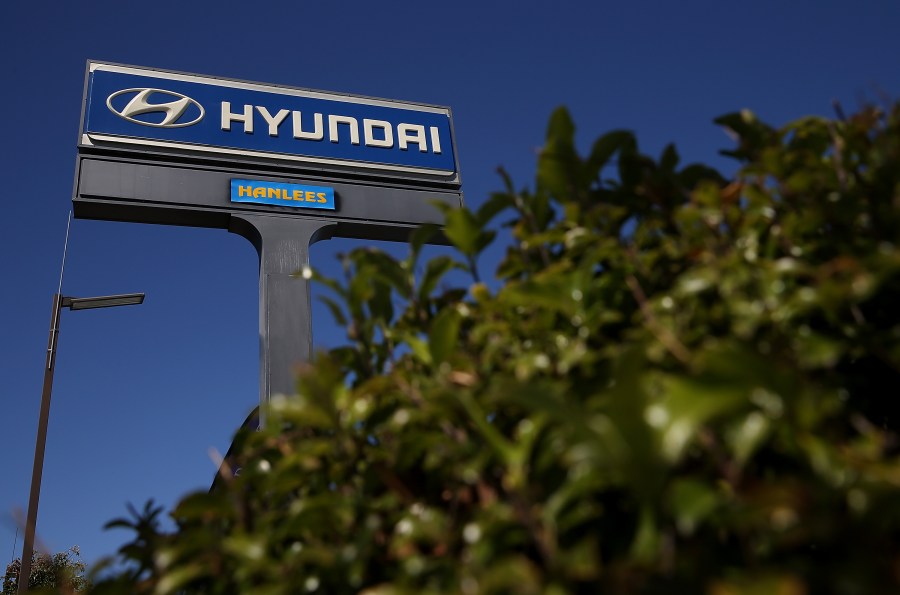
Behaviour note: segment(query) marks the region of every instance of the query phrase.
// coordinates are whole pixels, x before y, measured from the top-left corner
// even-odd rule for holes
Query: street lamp
[[[58,293],[54,295],[48,344],[34,460],[22,555],[18,581],[17,594],[22,595],[27,591],[31,571],[36,521],[40,493],[53,378],[55,363],[55,356],[58,340],[61,309],[79,310],[141,304],[144,299],[144,293],[138,293],[82,298],[68,297]]]

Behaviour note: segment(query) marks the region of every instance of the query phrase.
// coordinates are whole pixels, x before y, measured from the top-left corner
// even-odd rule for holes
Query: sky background
[[[636,131],[642,151],[657,157],[668,142],[676,142],[684,163],[702,161],[731,173],[735,167],[717,152],[732,145],[712,119],[746,107],[777,126],[809,114],[832,115],[835,99],[850,113],[865,101],[900,96],[900,4],[895,1],[570,1],[291,1],[141,2],[8,0],[0,4],[0,120],[5,141],[0,160],[0,406],[0,450],[4,461],[0,484],[0,563],[21,554],[22,530],[14,547],[17,518],[25,519],[52,297],[57,287],[72,189],[85,66],[87,59],[451,106],[466,203],[474,208],[502,185],[495,168],[504,166],[520,188],[531,183],[549,115],[560,104],[571,109],[583,151],[601,133],[621,127]],[[62,293],[78,296],[147,292],[143,306],[63,313],[37,531],[41,543],[54,552],[79,544],[88,563],[113,553],[131,534],[101,529],[104,523],[151,498],[168,507],[188,491],[208,488],[216,469],[208,450],[227,451],[233,432],[258,401],[257,255],[248,241],[227,231],[100,221],[73,220]],[[336,254],[367,242],[331,240],[312,247],[312,266],[338,275]],[[344,337],[324,307],[313,305],[315,345],[336,346]],[[502,241],[482,263],[488,278],[502,248]],[[388,245],[395,255],[406,254],[403,245]]]

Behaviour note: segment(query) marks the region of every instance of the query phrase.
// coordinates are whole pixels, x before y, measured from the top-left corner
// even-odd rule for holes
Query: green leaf
[[[504,210],[513,206],[516,200],[510,194],[504,193],[494,193],[478,209],[475,216],[477,222],[483,227],[492,220],[496,215]]]
[[[639,519],[639,524],[632,543],[630,555],[635,561],[646,564],[652,563],[656,558],[660,545],[660,536],[652,509],[648,506],[644,506],[641,511]]]
[[[483,410],[468,391],[461,391],[457,396],[469,415],[471,420],[488,442],[502,458],[505,464],[513,470],[520,472],[524,461],[525,445],[512,443],[503,436],[494,425],[489,422],[487,413]],[[519,476],[516,481],[520,481],[524,478]]]
[[[348,324],[346,317],[341,308],[336,301],[326,296],[318,296],[318,299],[324,303],[329,309],[334,319],[339,325],[344,326]]]
[[[580,307],[581,301],[577,301],[573,296],[578,296],[580,291],[577,274],[563,269],[561,264],[545,270],[529,279],[520,283],[510,283],[502,290],[500,297],[513,306],[521,306],[527,308],[541,307],[553,311],[560,311],[570,317],[576,313]]]
[[[768,417],[759,411],[752,411],[741,419],[727,432],[726,437],[735,459],[740,465],[744,465],[764,442],[771,432],[772,428],[772,423]]]
[[[633,191],[634,188],[641,180],[646,164],[652,162],[638,152],[637,144],[635,139],[631,138],[624,142],[619,151],[618,170],[620,181],[623,188]]]
[[[429,297],[445,274],[455,268],[463,268],[460,264],[448,256],[440,256],[433,259],[428,262],[420,284],[418,290],[418,301],[423,302]]]
[[[571,197],[578,188],[579,176],[581,163],[574,146],[574,125],[568,112],[565,108],[557,108],[551,117],[547,132],[545,144],[541,152],[538,163],[537,180],[539,190],[548,192],[561,200]]]
[[[464,208],[451,210],[446,215],[446,219],[444,232],[453,245],[457,247],[460,251],[468,256],[474,256],[479,251],[481,227],[472,212]]]
[[[750,132],[757,120],[754,114],[748,110],[742,110],[738,112],[733,112],[719,116],[712,121],[716,124],[727,128],[738,134],[746,134]]]
[[[811,369],[832,367],[838,362],[846,347],[841,341],[815,332],[798,333],[794,340],[799,362],[804,367]]]
[[[665,397],[660,401],[649,406],[646,413],[647,421],[658,430],[661,453],[668,461],[675,462],[681,459],[686,449],[694,439],[699,428],[707,421],[746,403],[746,389],[731,383],[720,384],[708,378],[695,379],[687,377],[669,376],[661,379]]]
[[[632,344],[615,360],[611,386],[604,394],[608,399],[608,415],[612,425],[624,439],[628,455],[621,469],[639,501],[648,502],[655,500],[663,481],[664,462],[659,453],[658,439],[653,430],[646,420],[646,408],[650,398],[646,387],[647,363],[642,350]]]
[[[155,593],[166,594],[179,592],[189,583],[195,579],[203,575],[206,571],[199,562],[194,562],[183,566],[179,566],[169,571],[164,575],[156,586]]]
[[[449,308],[440,312],[433,322],[431,328],[429,335],[429,350],[431,354],[432,360],[435,364],[439,364],[445,361],[456,348],[461,320],[460,314],[453,308]]]
[[[720,496],[718,490],[706,483],[695,479],[686,478],[675,480],[669,489],[667,501],[675,519],[677,527],[680,533],[684,535],[691,535],[702,523],[720,505]]]
[[[410,235],[409,241],[410,245],[410,255],[407,262],[410,270],[414,267],[423,246],[434,239],[440,232],[440,226],[436,224],[422,224],[413,231]]]
[[[423,363],[430,366],[433,362],[431,352],[428,345],[425,341],[416,336],[406,334],[403,339],[409,346],[414,356],[418,358]]]
[[[327,276],[323,275],[314,269],[312,269],[312,280],[325,286],[332,290],[338,295],[346,299],[349,293],[345,287],[338,281]],[[303,271],[291,275],[296,278],[303,276]]]
[[[665,148],[661,156],[659,166],[661,170],[668,172],[674,172],[679,162],[679,156],[674,144],[668,144]]]
[[[724,178],[718,171],[710,167],[700,164],[692,164],[683,168],[679,174],[682,185],[689,190],[694,188],[703,181],[710,181],[714,182],[718,185],[724,184]]]
[[[393,309],[392,296],[390,287],[383,283],[379,283],[368,302],[369,311],[371,318],[386,323],[390,323],[393,319]]]
[[[406,271],[396,259],[381,250],[367,248],[353,253],[358,267],[371,267],[376,276],[398,292],[402,297],[409,297],[410,286],[409,277]]]
[[[624,147],[633,147],[637,145],[632,132],[625,130],[617,130],[604,134],[595,141],[590,154],[586,162],[587,173],[590,181],[598,178],[602,169],[609,161],[615,152]]]
[[[567,108],[562,105],[553,111],[549,121],[546,136],[547,142],[560,143],[566,145],[571,145],[574,141],[575,125]]]

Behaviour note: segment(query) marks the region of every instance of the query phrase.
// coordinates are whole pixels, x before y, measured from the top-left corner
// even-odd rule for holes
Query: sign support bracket
[[[314,243],[331,237],[337,223],[327,220],[262,215],[232,214],[229,230],[250,240],[256,248],[259,256],[260,420],[261,428],[265,423],[265,406],[274,395],[281,394],[289,395],[295,392],[296,365],[312,361],[312,331],[310,281],[294,274],[309,265],[309,248]]]

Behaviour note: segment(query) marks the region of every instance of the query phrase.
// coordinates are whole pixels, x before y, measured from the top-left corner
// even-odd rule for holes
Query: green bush
[[[174,509],[175,534],[160,533],[153,507],[117,523],[133,527],[137,538],[120,552],[130,569],[98,585],[96,592],[179,593],[539,593],[900,593],[900,315],[900,105],[833,120],[808,117],[776,130],[743,111],[716,120],[735,136],[740,170],[731,180],[702,165],[679,166],[678,153],[668,146],[657,161],[639,152],[633,134],[619,130],[600,137],[585,158],[575,149],[573,124],[563,108],[552,115],[533,190],[515,191],[510,181],[477,210],[447,210],[445,232],[457,254],[420,262],[420,250],[435,228],[415,232],[407,259],[399,261],[376,249],[357,249],[344,257],[345,280],[317,279],[331,289],[326,304],[348,332],[349,345],[321,354],[298,381],[298,396],[273,400],[266,430],[236,436],[237,477],[227,474],[215,492],[190,494]],[[477,262],[496,234],[497,219],[513,237],[491,286],[480,281]],[[452,287],[453,270],[468,272],[473,282]]]
[[[74,546],[67,550],[55,554],[33,553],[28,586],[29,591],[35,593],[60,593],[69,594],[84,593],[90,591],[90,584],[85,577],[86,565],[81,558],[79,546]],[[21,568],[21,558],[16,558],[7,566],[3,579],[1,595],[15,595],[18,591]]]

